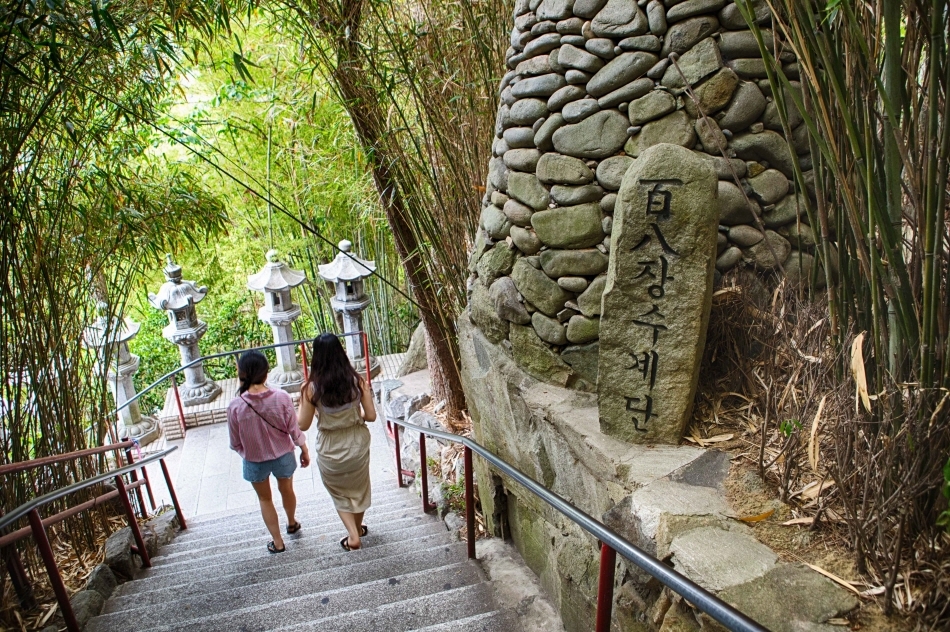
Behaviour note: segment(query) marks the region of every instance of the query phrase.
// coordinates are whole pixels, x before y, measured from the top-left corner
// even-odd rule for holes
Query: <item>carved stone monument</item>
[[[115,319],[110,322],[108,317],[109,307],[106,302],[98,302],[99,316],[95,323],[85,328],[83,339],[85,345],[99,350],[100,359],[111,356],[112,360],[108,368],[107,376],[110,388],[115,398],[116,406],[120,407],[135,397],[136,393],[133,378],[139,367],[140,358],[130,352],[128,344],[138,333],[140,324],[128,318],[121,320]],[[138,401],[134,401],[118,412],[122,425],[119,431],[120,439],[136,440],[142,445],[148,444],[159,436],[159,425],[153,417],[142,415]]]
[[[166,311],[169,318],[169,324],[163,330],[163,337],[179,347],[183,367],[201,357],[197,343],[207,330],[207,324],[198,319],[195,305],[203,299],[207,293],[207,287],[197,287],[193,281],[182,280],[182,270],[169,253],[164,271],[166,281],[156,294],[148,294],[149,303],[155,308]],[[215,399],[221,393],[221,388],[205,376],[202,363],[199,362],[184,370],[185,383],[178,388],[184,406],[191,406],[207,403]]]
[[[254,275],[249,275],[247,286],[250,290],[263,292],[265,296],[265,305],[258,310],[259,320],[272,326],[275,344],[284,343],[294,340],[292,324],[301,314],[301,308],[292,301],[291,290],[308,280],[302,271],[293,270],[279,259],[277,251],[271,249],[266,255],[267,263],[261,271]],[[276,348],[277,365],[268,376],[268,384],[288,392],[298,392],[304,380],[302,369],[297,363],[295,348],[289,345]]]
[[[631,442],[678,444],[691,411],[711,303],[719,211],[717,201],[718,180],[711,164],[679,145],[659,144],[646,149],[624,176],[616,204],[609,261],[600,322],[599,401],[601,431]]]
[[[331,263],[318,265],[319,275],[325,280],[333,283],[336,289],[336,294],[331,300],[331,307],[342,316],[344,333],[349,334],[345,338],[345,344],[348,356],[357,372],[364,373],[367,365],[361,336],[354,334],[363,331],[362,311],[370,304],[370,298],[364,293],[363,280],[372,275],[376,268],[375,262],[362,259],[350,253],[352,242],[343,239],[338,245],[340,252]],[[376,376],[381,369],[378,359],[369,357],[370,376]]]

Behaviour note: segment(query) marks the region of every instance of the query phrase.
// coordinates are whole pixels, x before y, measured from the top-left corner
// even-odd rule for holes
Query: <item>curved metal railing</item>
[[[601,544],[601,562],[597,606],[596,632],[609,632],[613,597],[615,562],[617,553],[681,596],[730,630],[736,632],[768,632],[767,629],[686,577],[625,539],[619,534],[552,491],[543,486],[470,438],[394,419],[395,424],[420,433],[420,446],[421,480],[424,512],[433,509],[429,503],[425,448],[425,435],[464,445],[468,554],[470,558],[475,559],[475,527],[472,470],[472,452],[476,453],[548,505],[598,539]],[[399,487],[404,486],[398,437],[400,433],[394,432]]]

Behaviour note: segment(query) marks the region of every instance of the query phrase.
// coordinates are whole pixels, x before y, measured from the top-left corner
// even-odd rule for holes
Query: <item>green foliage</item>
[[[942,494],[946,503],[950,504],[950,458],[944,466],[943,471],[944,480],[942,488]],[[937,526],[943,527],[950,534],[950,508],[949,508],[942,511],[936,522]]]
[[[779,428],[782,435],[787,438],[802,428],[802,423],[796,419],[789,419],[781,422]]]

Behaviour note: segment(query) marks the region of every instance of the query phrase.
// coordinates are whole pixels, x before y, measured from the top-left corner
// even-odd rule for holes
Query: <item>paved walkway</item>
[[[185,517],[201,516],[257,507],[256,493],[242,477],[242,461],[239,455],[230,449],[227,423],[217,423],[189,429],[185,439],[166,442],[166,448],[175,444],[179,448],[169,456],[167,462]],[[385,424],[380,413],[378,422],[367,424],[371,432],[371,478],[374,489],[388,489],[396,486],[394,456],[386,438]],[[294,475],[294,485],[299,504],[310,503],[331,503],[330,498],[323,486],[315,463],[305,469],[298,467]],[[157,503],[171,504],[158,462],[147,467]],[[312,458],[315,458],[314,440],[315,426],[307,432]],[[275,500],[279,499],[275,479],[270,477]],[[385,378],[387,363],[383,363],[384,371],[377,379]]]

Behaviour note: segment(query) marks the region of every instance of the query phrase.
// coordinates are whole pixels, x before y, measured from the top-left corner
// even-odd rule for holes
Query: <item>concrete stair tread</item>
[[[435,624],[413,630],[410,632],[521,632],[522,628],[515,614],[507,610],[495,610],[464,618]]]
[[[457,588],[404,601],[352,612],[329,619],[314,620],[305,624],[274,628],[275,632],[351,632],[356,629],[362,632],[408,632],[414,629],[469,617],[495,609],[491,588],[488,583],[483,582],[474,585]]]
[[[91,620],[86,628],[86,632],[124,632],[130,628],[130,618],[136,622],[135,628],[140,631],[167,632],[184,628],[192,630],[200,629],[209,632],[229,632],[233,630],[267,630],[277,621],[282,625],[295,624],[308,624],[318,620],[333,621],[348,613],[369,610],[389,604],[402,604],[424,596],[429,597],[442,592],[483,583],[484,579],[480,569],[473,563],[463,561],[452,565],[378,580],[316,593],[305,592],[309,587],[304,584],[297,587],[303,594],[287,597],[287,592],[276,593],[264,604],[233,609],[222,613],[206,614],[201,610],[201,616],[190,617],[187,611],[178,610],[177,620],[169,624],[148,628],[136,611],[126,611],[127,616],[101,617]],[[225,599],[224,606],[235,604],[225,595],[218,595]],[[283,582],[285,587],[296,579]]]
[[[216,554],[258,546],[269,541],[271,537],[262,523],[258,529],[233,533],[219,534],[217,538],[210,538],[179,544],[171,544],[162,548],[161,555],[152,558],[153,564],[158,567],[175,560],[192,559],[197,555],[208,557]],[[439,521],[420,513],[399,517],[403,514],[393,514],[396,518],[379,518],[375,521],[366,521],[371,533],[367,536],[373,540],[380,536],[411,527],[431,527],[433,533],[446,529]],[[297,519],[304,527],[294,535],[283,534],[285,545],[300,546],[321,539],[325,540],[327,536],[338,536],[337,540],[347,533],[338,518],[333,522],[309,523],[305,524],[302,518]]]
[[[261,587],[288,580],[312,582],[315,591],[328,590],[334,586],[342,587],[451,564],[465,558],[466,546],[463,542],[450,545],[392,555],[329,568],[322,566],[303,571],[300,564],[287,564],[258,571],[195,582],[187,583],[187,594],[183,595],[183,586],[177,586],[113,597],[107,603],[101,614],[105,615],[132,610],[139,616],[160,611],[167,605],[180,606],[201,601],[211,594],[228,594],[237,595],[246,589],[260,591]],[[248,603],[246,597],[240,602]]]
[[[218,525],[213,528],[193,528],[189,525],[187,530],[179,532],[172,543],[165,545],[162,549],[162,554],[166,555],[172,552],[201,546],[205,543],[220,540],[224,533],[230,538],[253,533],[268,534],[259,511],[247,519],[224,525]],[[416,506],[405,503],[394,503],[380,507],[373,507],[365,514],[364,521],[372,529],[374,525],[403,517],[425,516]],[[315,514],[298,507],[295,518],[304,526],[305,530],[311,530],[316,526],[327,525],[342,528],[339,517],[336,513],[320,512]],[[286,527],[286,518],[281,513],[280,517],[282,528]]]
[[[296,540],[285,539],[286,551],[277,555],[270,554],[265,547],[270,538],[261,539],[256,546],[243,543],[238,543],[232,546],[226,545],[207,555],[184,555],[166,559],[156,558],[151,568],[142,570],[142,576],[154,577],[169,573],[178,573],[188,569],[214,566],[229,565],[262,558],[280,558],[277,564],[329,553],[345,553],[339,545],[339,540],[346,532],[341,528],[341,532],[320,534]],[[367,548],[400,542],[430,535],[448,534],[442,525],[427,523],[408,526],[391,531],[373,532],[367,536]]]
[[[149,569],[144,569],[137,580],[120,585],[114,594],[120,596],[179,586],[188,586],[203,580],[222,581],[226,578],[268,569],[279,568],[288,562],[293,561],[297,569],[313,570],[387,557],[398,554],[423,551],[433,548],[449,546],[456,543],[450,533],[443,533],[419,537],[410,540],[366,547],[358,551],[344,552],[335,541],[330,549],[334,554],[316,557],[312,548],[302,548],[300,554],[291,549],[280,555],[269,555],[262,545],[255,550],[256,558],[228,562],[211,566],[201,565],[199,559],[197,567],[182,567],[177,571],[154,576],[146,574]]]

